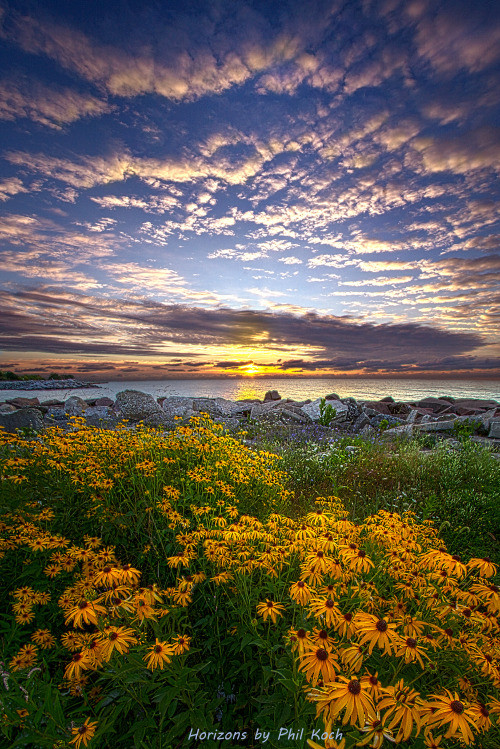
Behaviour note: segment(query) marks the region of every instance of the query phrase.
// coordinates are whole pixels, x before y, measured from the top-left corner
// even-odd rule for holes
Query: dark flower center
[[[327,651],[323,649],[319,649],[318,651],[317,649],[316,655],[317,659],[321,661],[325,661],[328,659],[328,655]]]
[[[297,637],[301,638],[305,638],[306,636],[306,631],[302,628],[297,631]]]
[[[332,608],[334,607],[334,603],[331,599],[327,599],[326,603],[325,601],[325,606],[328,608]]]
[[[118,634],[115,632],[114,632],[110,634],[110,638],[109,636],[110,641],[114,641],[114,640],[118,639]]]
[[[325,630],[321,630],[318,635],[320,639],[326,639],[328,638],[328,634]]]
[[[90,604],[86,601],[81,600],[79,604],[79,608],[82,610],[88,607],[89,605]]]
[[[358,553],[358,557],[361,558],[365,558],[366,556],[366,552],[362,550],[361,549]]]
[[[383,618],[376,623],[376,628],[379,632],[383,632],[387,631],[388,627],[387,623]]]
[[[304,588],[305,583],[303,581],[299,581],[297,584],[297,587],[302,588]]]
[[[163,649],[161,645],[157,645],[156,647],[155,645],[154,652],[157,653],[161,653]]]
[[[378,683],[378,679],[374,676],[370,676],[369,679],[370,683],[374,686],[376,686]]]
[[[451,702],[450,706],[452,711],[459,715],[463,713],[464,709],[464,707],[462,703],[458,701],[455,700]]]
[[[344,618],[346,622],[350,622],[352,620],[352,616],[354,616],[350,613],[348,613],[344,615]]]
[[[356,695],[360,694],[361,690],[361,685],[359,681],[357,680],[351,680],[348,685],[348,690],[351,694]]]
[[[417,646],[417,642],[414,638],[410,637],[406,639],[406,642],[407,646],[411,648],[416,648]]]

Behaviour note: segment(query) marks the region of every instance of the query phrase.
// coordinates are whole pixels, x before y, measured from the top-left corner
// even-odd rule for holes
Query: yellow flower
[[[173,640],[174,654],[179,655],[189,650],[191,637],[184,635],[177,635]]]
[[[143,660],[147,661],[147,668],[153,670],[158,666],[163,669],[165,663],[171,663],[171,656],[174,655],[175,647],[165,642],[162,642],[156,638],[156,644],[149,649],[148,653]]]
[[[381,709],[389,708],[384,719],[390,721],[387,728],[392,731],[399,723],[399,729],[395,739],[396,742],[407,741],[411,734],[415,723],[418,735],[422,726],[423,703],[417,692],[404,685],[403,680],[399,680],[396,685],[385,688],[385,695],[377,705],[377,709]]]
[[[369,718],[375,711],[372,699],[368,693],[364,691],[360,681],[339,675],[336,682],[328,684],[324,687],[309,694],[308,699],[317,703],[317,717],[322,713],[325,721],[334,721],[341,712],[346,710],[342,721],[343,725],[348,723],[363,728]]]
[[[100,641],[103,646],[102,657],[108,662],[115,650],[121,654],[128,653],[130,645],[137,644],[138,640],[135,636],[135,631],[129,628],[112,626],[107,628],[101,636]]]
[[[69,743],[75,745],[75,749],[79,749],[82,743],[86,747],[89,741],[91,740],[95,733],[96,728],[98,724],[97,721],[90,722],[90,718],[87,718],[82,726],[71,729],[74,737]]]
[[[327,625],[331,625],[338,617],[340,613],[338,609],[331,598],[316,598],[309,604],[310,612],[317,618],[324,616]]]
[[[439,728],[449,724],[447,732],[444,734],[444,738],[457,738],[468,745],[474,742],[474,737],[471,728],[478,730],[478,717],[471,709],[466,707],[460,700],[457,694],[452,695],[449,691],[445,689],[445,695],[433,695],[426,701],[426,707],[434,710],[428,717],[427,722],[430,727],[436,726]]]
[[[311,645],[307,646],[300,658],[299,670],[304,671],[307,680],[311,682],[315,687],[321,675],[323,681],[332,681],[335,677],[337,671],[341,669],[331,652],[322,647],[315,647],[312,642]]]
[[[360,613],[356,618],[357,634],[361,634],[360,641],[360,646],[368,642],[368,653],[370,656],[375,645],[382,649],[384,654],[391,654],[401,642],[401,638],[394,630],[397,625],[393,623],[388,623],[385,619],[381,619],[376,616],[368,614]]]
[[[106,614],[106,609],[98,604],[94,604],[86,600],[81,600],[77,606],[70,610],[65,621],[66,624],[72,621],[73,625],[77,627],[83,627],[81,622],[98,625],[97,614]]]
[[[272,619],[273,623],[276,623],[277,617],[283,615],[282,612],[286,609],[282,604],[273,602],[266,598],[266,602],[260,602],[257,606],[257,613],[262,616],[264,621],[269,617]]]
[[[307,604],[311,597],[312,593],[311,589],[305,581],[300,580],[293,584],[290,589],[290,595],[293,600],[297,603],[303,605]]]

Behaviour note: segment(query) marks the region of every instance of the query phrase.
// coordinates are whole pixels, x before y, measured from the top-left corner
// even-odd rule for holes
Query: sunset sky
[[[0,1],[0,368],[25,373],[65,372],[91,379],[145,379],[264,374],[500,377],[500,4],[486,0],[235,1],[109,0],[102,2]]]

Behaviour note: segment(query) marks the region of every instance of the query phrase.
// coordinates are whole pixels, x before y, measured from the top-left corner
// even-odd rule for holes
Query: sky
[[[116,0],[77,2],[0,1],[0,367],[23,374],[57,372],[93,379],[148,379],[270,375],[500,378],[500,5],[489,0],[278,0],[202,0]]]

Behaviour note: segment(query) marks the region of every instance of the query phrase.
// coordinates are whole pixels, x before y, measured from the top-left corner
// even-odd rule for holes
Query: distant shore
[[[68,389],[91,388],[99,388],[101,386],[94,383],[78,381],[73,379],[59,380],[50,379],[52,380],[8,380],[0,381],[0,391],[5,390],[55,390]]]

